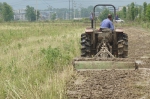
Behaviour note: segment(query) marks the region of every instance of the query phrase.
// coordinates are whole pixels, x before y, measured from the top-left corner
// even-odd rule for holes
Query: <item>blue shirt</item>
[[[119,18],[120,17],[116,16],[115,20],[119,20]]]
[[[90,20],[93,20],[93,15],[91,13],[90,18]]]
[[[108,19],[103,20],[100,27],[103,28],[111,28],[109,29],[114,30],[114,27],[112,21],[111,21],[107,18]]]

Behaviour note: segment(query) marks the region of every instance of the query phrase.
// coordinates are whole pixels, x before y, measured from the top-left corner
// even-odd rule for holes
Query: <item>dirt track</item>
[[[144,69],[140,70],[132,70],[128,71],[124,70],[119,71],[115,70],[111,70],[93,71],[83,71],[77,72],[75,77],[68,83],[67,88],[67,93],[68,99],[150,99],[150,70],[148,69]],[[135,58],[139,57],[145,57],[150,56],[150,33],[147,31],[143,29],[139,28],[127,28],[123,30],[125,30],[125,33],[127,33],[129,38],[129,57]]]

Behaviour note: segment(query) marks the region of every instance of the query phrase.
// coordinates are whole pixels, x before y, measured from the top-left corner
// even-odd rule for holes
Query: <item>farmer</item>
[[[112,30],[113,32],[114,28],[112,20],[112,15],[110,14],[108,14],[108,18],[103,20],[100,26],[100,30],[102,30],[104,28],[108,28]]]
[[[118,14],[117,16],[116,14],[115,20],[119,20]]]
[[[91,24],[91,28],[93,28],[93,24],[94,14],[92,12],[90,16]]]

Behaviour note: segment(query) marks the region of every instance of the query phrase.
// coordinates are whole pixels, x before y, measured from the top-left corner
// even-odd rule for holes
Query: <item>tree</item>
[[[90,13],[87,8],[81,8],[81,17],[89,17],[90,15]]]
[[[138,7],[134,7],[134,19],[137,18],[137,17],[139,13],[138,10],[139,12]]]
[[[36,21],[36,12],[34,8],[34,7],[27,6],[26,9],[26,14],[25,15],[28,21]],[[37,19],[38,19],[40,14],[38,10],[37,13]]]
[[[13,20],[13,15],[14,15],[12,7],[5,2],[3,3],[2,12],[2,16],[4,20],[5,21],[9,21]]]
[[[2,19],[2,15],[3,3],[0,3],[0,21]]]
[[[135,18],[135,12],[134,14],[135,10],[135,9],[134,5],[135,7],[134,2],[132,2],[131,5],[131,14],[130,12],[131,16],[131,20],[134,20]]]
[[[147,7],[146,12],[146,16],[149,21],[150,21],[150,4],[148,4]]]
[[[56,13],[57,11],[57,17],[60,19],[66,19],[66,13],[70,14],[69,13],[69,10],[66,8],[60,8],[62,9],[56,8],[58,9],[55,8],[53,9],[49,8],[50,13],[53,13],[54,9],[55,11]],[[51,17],[52,17],[52,16],[51,15]]]
[[[147,3],[145,1],[143,4],[144,9],[143,14],[145,17],[147,8]]]
[[[3,3],[0,3],[0,12],[2,12],[3,7]]]
[[[37,10],[37,21],[40,17],[40,12],[41,11]]]
[[[139,6],[138,11],[138,15],[140,16],[138,16],[141,21],[142,15],[142,6]]]
[[[112,14],[112,12],[110,12],[107,8],[103,8],[105,9],[100,13],[99,18],[101,20],[103,20],[107,18],[108,14]]]
[[[56,18],[56,13],[53,13],[51,17],[51,21],[52,19],[54,21]]]
[[[126,18],[126,7],[124,5],[123,10],[123,18]]]

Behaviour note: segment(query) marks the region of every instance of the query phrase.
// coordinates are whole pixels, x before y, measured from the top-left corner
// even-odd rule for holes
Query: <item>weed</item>
[[[53,48],[50,46],[49,45],[48,49],[42,49],[41,51],[45,56],[47,62],[46,62],[48,67],[51,67],[49,68],[54,69],[54,66],[57,65],[57,61],[61,59],[62,56],[59,49],[57,48]]]
[[[19,42],[18,45],[18,49],[21,49],[22,46]]]

